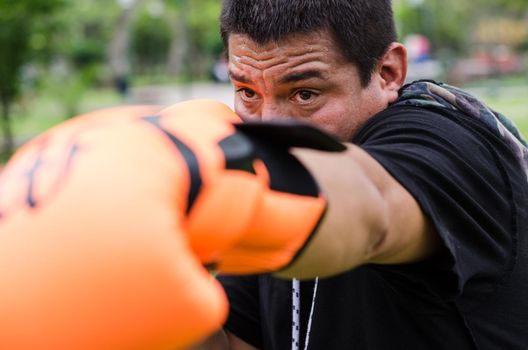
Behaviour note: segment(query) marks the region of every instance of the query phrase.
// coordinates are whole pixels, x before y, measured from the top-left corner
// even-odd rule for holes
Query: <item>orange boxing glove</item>
[[[207,273],[201,264],[218,260],[220,251],[234,244],[246,232],[260,199],[265,183],[246,169],[253,163],[251,146],[229,121],[239,120],[232,111],[217,102],[193,101],[179,104],[160,112],[157,107],[126,107],[101,111],[68,121],[37,138],[22,148],[7,165],[0,178],[0,349],[19,350],[54,349],[102,350],[137,349],[179,349],[194,343],[221,327],[227,312],[227,300],[219,284]],[[221,198],[229,198],[212,217],[204,217],[203,213]],[[214,226],[200,225],[203,221],[215,222]]]
[[[323,214],[326,204],[311,176],[288,152],[290,146],[337,150],[344,147],[318,130],[306,126],[278,124],[240,124],[237,116],[223,104],[209,101],[190,101],[159,111],[158,106],[126,107],[96,112],[68,121],[37,138],[17,152],[0,176],[0,336],[0,349],[20,350],[51,349],[179,349],[198,341],[221,326],[226,316],[227,302],[220,286],[210,277],[202,265],[216,263],[222,272],[251,273],[277,270],[290,263],[310,238]]]

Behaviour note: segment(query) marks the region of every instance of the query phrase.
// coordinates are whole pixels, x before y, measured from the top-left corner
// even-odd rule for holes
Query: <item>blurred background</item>
[[[151,103],[165,105],[192,98],[214,98],[232,106],[233,93],[228,81],[225,58],[218,30],[219,0],[0,0],[0,65],[1,163],[17,147],[38,133],[76,114],[95,109],[120,104]],[[400,40],[409,48],[409,80],[430,78],[462,86],[514,120],[524,134],[528,137],[528,0],[393,0]]]

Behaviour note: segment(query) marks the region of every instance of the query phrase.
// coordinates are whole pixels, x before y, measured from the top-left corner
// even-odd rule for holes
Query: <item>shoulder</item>
[[[394,106],[380,113],[367,122],[353,140],[381,164],[411,193],[433,225],[441,238],[444,248],[443,263],[440,268],[451,276],[444,286],[450,285],[448,294],[459,293],[475,286],[475,292],[489,290],[501,280],[514,267],[519,230],[526,225],[526,216],[521,214],[526,203],[527,183],[525,174],[509,144],[476,118],[467,116],[460,112],[414,106]],[[480,282],[466,284],[469,280]],[[488,276],[484,280],[478,276]]]
[[[484,171],[483,175],[491,176],[495,175],[501,178],[506,176],[519,177],[525,175],[512,146],[484,123],[477,118],[466,115],[458,111],[439,108],[428,108],[417,106],[399,106],[392,106],[372,117],[355,136],[353,142],[359,145],[376,158],[386,153],[390,154],[405,152],[409,157],[413,155],[431,157],[423,160],[429,163],[437,161],[447,165],[459,165],[462,161],[467,166]],[[406,157],[400,157],[399,160],[404,161]]]
[[[494,134],[486,128],[485,124],[480,122],[473,117],[468,116],[458,111],[439,108],[409,105],[393,105],[375,115],[368,120],[358,132],[354,138],[353,142],[360,144],[368,142],[374,137],[381,137],[389,135],[399,135],[412,134],[418,132],[423,133],[425,132],[424,136],[435,136],[447,139],[453,139],[461,135],[471,136],[477,138],[480,136],[496,138]]]

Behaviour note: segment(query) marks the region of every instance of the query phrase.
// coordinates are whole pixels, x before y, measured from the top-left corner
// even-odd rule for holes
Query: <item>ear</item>
[[[401,43],[393,42],[388,48],[386,52],[377,66],[380,79],[380,83],[383,90],[388,96],[390,104],[398,98],[398,92],[405,82],[407,71],[407,50]]]

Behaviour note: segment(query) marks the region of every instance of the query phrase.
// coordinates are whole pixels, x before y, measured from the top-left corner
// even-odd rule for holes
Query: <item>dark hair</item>
[[[377,62],[384,54],[390,44],[396,40],[396,33],[391,4],[391,0],[224,0],[220,21],[220,30],[225,47],[228,48],[228,38],[231,33],[248,35],[252,40],[260,44],[264,44],[273,41],[278,42],[290,35],[296,33],[309,33],[326,30],[330,33],[344,57],[358,67],[361,82],[365,87],[370,81],[370,77]]]

